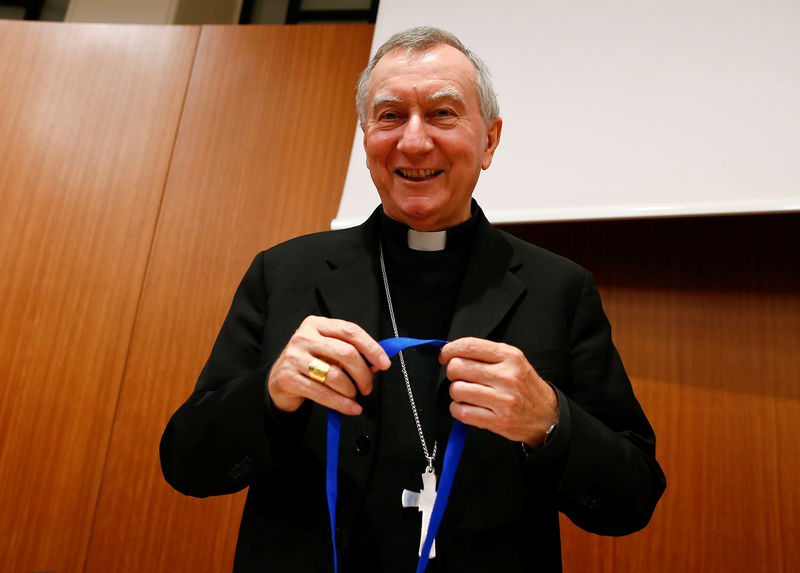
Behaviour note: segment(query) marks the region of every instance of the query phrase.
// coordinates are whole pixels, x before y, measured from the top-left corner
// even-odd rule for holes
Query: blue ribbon
[[[430,550],[441,523],[465,441],[467,427],[456,419],[452,426],[444,457],[442,476],[440,480],[428,529],[415,573],[423,573],[428,563]],[[334,571],[338,573],[338,558],[337,554],[335,528],[338,485],[338,455],[341,424],[341,413],[329,409],[327,431],[326,488],[333,549]],[[405,348],[427,344],[443,347],[448,341],[432,339],[422,339],[394,337],[379,342],[390,358]]]
[[[341,414],[333,410],[329,410],[327,429],[327,449],[326,472],[326,488],[330,522],[333,552],[334,566],[335,573],[338,573],[338,565],[335,521],[338,487],[338,474],[337,470],[338,462],[339,439],[341,426]]]

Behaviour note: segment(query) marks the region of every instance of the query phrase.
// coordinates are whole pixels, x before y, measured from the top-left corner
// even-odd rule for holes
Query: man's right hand
[[[358,325],[344,320],[309,315],[296,330],[272,367],[268,378],[267,387],[272,403],[281,411],[294,412],[306,398],[347,415],[359,415],[363,408],[354,400],[358,392],[366,396],[372,392],[372,374],[377,371],[389,369],[390,361],[386,353],[377,342]],[[309,377],[309,366],[315,358],[331,364],[323,384]]]

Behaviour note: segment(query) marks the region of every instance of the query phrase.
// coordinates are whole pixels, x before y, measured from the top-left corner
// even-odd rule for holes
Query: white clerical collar
[[[447,234],[447,230],[428,232],[422,232],[411,229],[408,229],[407,236],[408,248],[419,251],[440,251],[445,249]]]

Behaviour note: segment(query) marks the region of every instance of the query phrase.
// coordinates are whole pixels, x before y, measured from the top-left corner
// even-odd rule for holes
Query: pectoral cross
[[[423,546],[425,541],[436,496],[436,476],[433,467],[429,466],[422,475],[423,488],[419,493],[403,489],[402,498],[403,507],[417,507],[422,514],[420,542],[418,553],[421,556]],[[429,558],[435,558],[435,539],[431,546]]]

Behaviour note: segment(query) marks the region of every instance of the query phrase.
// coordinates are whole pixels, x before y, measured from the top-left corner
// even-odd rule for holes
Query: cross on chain
[[[402,501],[403,507],[417,507],[422,514],[420,542],[418,553],[420,557],[428,530],[431,516],[436,496],[436,476],[432,467],[428,467],[422,475],[423,488],[419,493],[404,489],[402,495]],[[435,539],[431,546],[429,558],[435,558]]]

